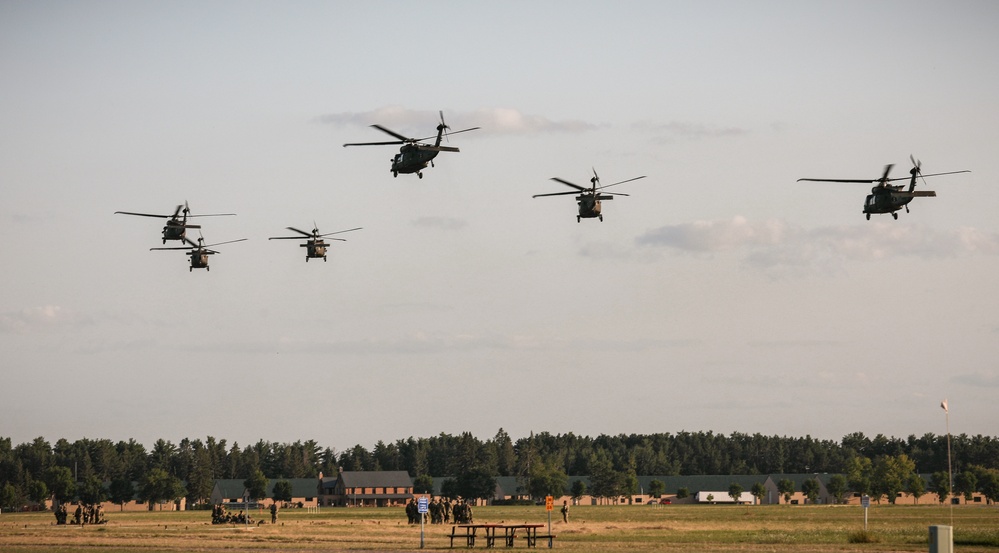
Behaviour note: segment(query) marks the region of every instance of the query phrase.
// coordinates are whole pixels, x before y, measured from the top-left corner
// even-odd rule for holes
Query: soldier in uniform
[[[79,504],[74,512],[74,524],[79,525],[82,523],[82,517],[83,511],[82,506],[83,505]]]
[[[568,522],[569,508],[567,501],[563,500],[563,505],[560,510],[563,518],[563,522],[566,523]]]
[[[271,519],[271,523],[276,525],[277,519],[278,507],[276,502],[274,502],[270,507]]]

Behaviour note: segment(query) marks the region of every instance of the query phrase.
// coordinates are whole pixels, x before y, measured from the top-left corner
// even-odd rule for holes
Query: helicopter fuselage
[[[602,207],[601,200],[613,199],[613,196],[603,195],[582,194],[576,197],[578,208],[577,223],[583,218],[598,218],[601,222],[603,221],[602,212]]]
[[[433,151],[423,150],[415,146],[407,144],[400,149],[400,152],[393,157],[390,171],[396,176],[400,173],[407,174],[418,173],[428,166],[432,161],[438,155],[439,151]]]
[[[867,195],[863,208],[864,214],[882,214],[893,213],[901,209],[911,202],[914,197],[910,194],[897,194],[902,190],[903,186],[886,186],[884,187],[874,187],[871,194]]]
[[[306,259],[307,263],[310,258],[322,258],[326,262],[327,250],[328,245],[327,245],[324,240],[309,240],[304,244],[300,244],[301,247],[307,248]]]
[[[190,252],[190,267],[189,272],[195,268],[205,268],[206,270],[210,270],[208,263],[209,255],[209,251],[196,249]]]

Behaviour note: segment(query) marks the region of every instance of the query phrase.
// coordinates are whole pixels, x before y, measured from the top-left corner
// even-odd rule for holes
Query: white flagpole
[[[951,526],[953,529],[953,497],[954,493],[953,486],[954,485],[953,478],[951,455],[951,437],[949,427],[949,410],[946,398],[941,404],[941,407],[945,410],[947,437],[948,459],[949,490],[950,514],[950,520]]]

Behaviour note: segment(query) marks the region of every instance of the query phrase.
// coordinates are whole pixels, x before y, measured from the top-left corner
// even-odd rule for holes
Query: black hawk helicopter
[[[221,216],[235,216],[231,213],[217,214],[191,215],[189,207],[186,201],[183,205],[178,205],[172,215],[153,214],[121,211],[116,211],[115,214],[120,214],[149,217],[162,218],[168,219],[162,231],[162,240],[164,245],[167,240],[173,240],[186,241],[186,229],[200,229],[200,225],[188,224],[186,219],[196,217]]]
[[[645,175],[606,185],[599,185],[599,177],[593,168],[593,176],[590,180],[592,187],[586,188],[559,178],[550,179],[575,189],[575,191],[541,194],[534,195],[533,198],[548,196],[554,196],[578,194],[577,199],[578,209],[577,222],[580,222],[581,218],[598,218],[602,223],[601,200],[611,200],[615,196],[628,196],[628,194],[598,192],[609,187],[644,178]]]
[[[419,178],[423,177],[422,170],[429,165],[433,168],[433,159],[441,152],[459,152],[458,147],[441,146],[442,137],[480,129],[475,127],[449,133],[444,132],[451,128],[445,124],[442,111],[440,111],[440,123],[437,128],[436,142],[432,145],[421,143],[435,137],[433,136],[417,139],[406,137],[382,126],[375,124],[370,126],[399,139],[394,141],[359,143],[347,143],[342,146],[389,145],[403,144],[399,152],[391,160],[391,172],[395,178],[400,173],[416,173]]]
[[[966,170],[923,175],[921,171],[921,162],[916,160],[910,155],[913,167],[910,171],[911,178],[908,190],[904,189],[904,185],[889,185],[890,182],[907,180],[905,177],[897,178],[888,178],[889,173],[893,167],[893,164],[886,165],[882,177],[878,179],[869,180],[837,179],[822,179],[802,178],[797,181],[851,183],[878,183],[871,190],[871,194],[867,195],[863,208],[866,219],[870,220],[872,214],[883,214],[890,213],[894,219],[898,219],[897,211],[904,207],[907,214],[909,211],[908,204],[916,197],[936,197],[936,192],[931,190],[915,191],[917,177],[929,177],[971,172]]]
[[[268,240],[280,239],[297,240],[307,239],[307,241],[299,246],[306,248],[306,261],[308,262],[310,258],[322,258],[326,263],[328,246],[324,239],[332,235],[349,232],[362,229],[362,227],[322,234],[321,235],[315,223],[311,234],[293,227],[286,227],[287,229],[301,234],[303,236],[272,237]],[[345,241],[345,239],[339,238],[330,238],[330,240],[336,240]]]
[[[150,248],[151,251],[156,250],[189,250],[190,263],[189,272],[193,271],[194,268],[204,268],[209,272],[208,256],[221,253],[208,248],[220,245],[244,241],[247,240],[246,238],[211,244],[204,244],[204,237],[199,237],[197,244],[186,237],[182,239],[189,244],[188,246],[176,247],[156,247]]]

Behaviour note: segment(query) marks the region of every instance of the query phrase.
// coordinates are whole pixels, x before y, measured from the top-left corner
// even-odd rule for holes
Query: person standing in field
[[[569,508],[567,501],[563,501],[563,505],[560,510],[562,515],[563,520],[564,524],[568,522]]]

